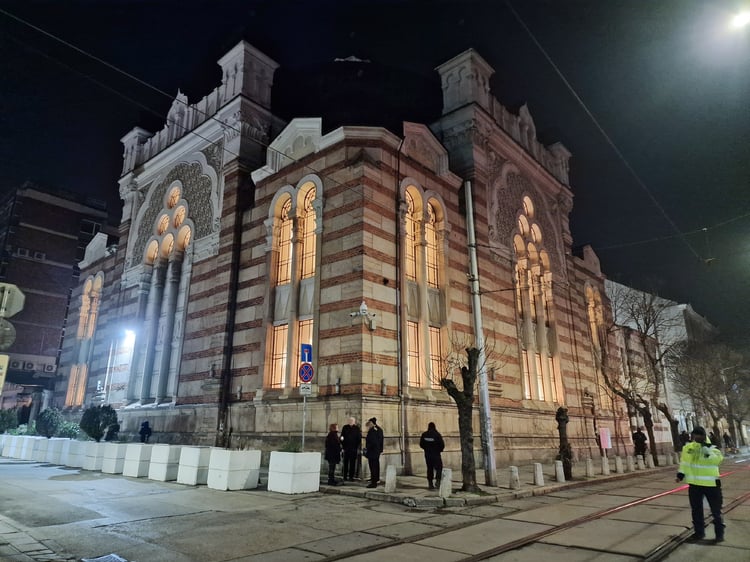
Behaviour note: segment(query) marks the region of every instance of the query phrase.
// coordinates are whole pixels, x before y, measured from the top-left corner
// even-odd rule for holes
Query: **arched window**
[[[272,206],[267,225],[270,233],[271,269],[276,274],[272,280],[272,314],[267,349],[267,369],[265,383],[266,387],[282,389],[299,386],[299,379],[291,368],[300,364],[300,349],[302,344],[312,345],[314,336],[315,292],[320,225],[322,205],[320,201],[319,180],[313,177],[303,179],[296,188],[288,187]]]
[[[65,407],[79,407],[84,404],[88,375],[93,349],[94,336],[96,331],[103,284],[103,273],[99,273],[95,276],[91,276],[85,281],[81,297],[81,301],[78,328],[76,334],[76,341],[75,362],[71,368],[65,402]]]
[[[145,317],[141,318],[142,324],[136,332],[128,386],[128,401],[144,404],[153,403],[159,404],[173,401],[177,391],[177,383],[182,347],[182,327],[185,321],[185,307],[191,271],[188,249],[192,238],[193,226],[188,203],[183,197],[181,186],[178,181],[167,190],[163,202],[163,206],[153,227],[152,236],[146,246],[143,257],[144,268],[151,273],[149,282],[144,282],[143,292]]]
[[[552,276],[549,257],[544,247],[543,233],[535,217],[535,207],[530,197],[525,196],[522,201],[522,209],[517,220],[517,231],[513,239],[513,247],[515,255],[516,308],[518,321],[523,389],[524,398],[551,401],[557,401],[560,393],[559,360],[556,356],[557,345],[554,321],[554,306],[552,287]]]
[[[415,184],[406,182],[403,187],[402,212],[402,256],[403,282],[405,288],[404,348],[408,387],[437,388],[441,379],[444,375],[446,315],[441,282],[444,269],[444,229],[443,206],[436,196],[431,196]]]

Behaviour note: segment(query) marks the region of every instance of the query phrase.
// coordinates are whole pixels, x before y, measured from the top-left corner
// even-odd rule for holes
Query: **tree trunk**
[[[649,443],[649,449],[655,466],[659,466],[658,458],[654,436],[653,425],[653,418],[648,407],[644,406],[639,407],[639,412],[643,418],[645,427],[647,431]]]
[[[455,401],[458,411],[460,440],[462,461],[461,465],[462,475],[462,491],[469,492],[477,492],[481,491],[476,482],[476,466],[473,447],[473,418],[474,386],[477,376],[477,367],[479,355],[479,350],[475,348],[466,349],[468,361],[468,365],[461,368],[461,373],[463,385],[463,390],[459,390],[453,380],[446,378],[441,379],[441,384]]]
[[[669,423],[670,427],[671,434],[673,442],[673,450],[676,452],[680,451],[681,447],[679,437],[679,421],[674,418],[669,410],[668,405],[662,403],[657,406],[658,410],[664,414]]]
[[[561,407],[557,409],[556,418],[558,423],[559,441],[559,449],[558,460],[561,460],[563,464],[563,471],[566,480],[572,480],[572,450],[567,435],[567,425],[569,421],[567,413],[567,408]]]

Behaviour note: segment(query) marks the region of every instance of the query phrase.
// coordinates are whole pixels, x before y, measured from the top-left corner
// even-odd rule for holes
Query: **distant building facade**
[[[34,416],[40,407],[47,404],[54,388],[71,290],[79,284],[77,263],[83,258],[86,246],[107,221],[107,211],[104,202],[62,191],[45,189],[29,184],[8,193],[0,203],[0,236],[3,242],[3,252],[0,264],[0,282],[17,285],[25,296],[25,305],[22,311],[8,319],[14,328],[15,336],[12,343],[2,352],[9,355],[9,365],[6,381],[7,391],[2,408],[25,407],[24,420]]]
[[[124,208],[116,251],[101,240],[91,244],[72,303],[70,322],[78,325],[77,336],[65,339],[63,359],[65,378],[55,398],[73,410],[104,401],[118,408],[123,432],[134,434],[143,418],[151,421],[155,440],[271,449],[302,433],[301,375],[313,375],[307,401],[307,435],[323,437],[329,424],[375,416],[385,432],[387,462],[420,467],[419,435],[434,420],[449,443],[448,461],[460,458],[456,408],[438,380],[457,375],[456,363],[476,338],[471,294],[466,192],[471,187],[494,444],[499,464],[557,455],[556,410],[565,405],[571,420],[567,430],[578,456],[597,452],[602,428],[614,436],[612,448],[620,447],[628,424],[616,399],[603,396],[595,348],[610,345],[603,328],[612,321],[598,260],[590,247],[574,256],[568,219],[573,197],[568,178],[569,152],[561,145],[542,146],[526,106],[512,114],[489,93],[490,66],[474,51],[467,51],[438,67],[443,89],[443,113],[433,125],[405,122],[399,135],[379,127],[345,126],[325,133],[321,118],[296,118],[287,124],[271,112],[270,95],[276,63],[244,41],[219,60],[223,84],[194,105],[179,93],[162,130],[155,134],[136,128],[124,137],[124,164],[119,186]]]

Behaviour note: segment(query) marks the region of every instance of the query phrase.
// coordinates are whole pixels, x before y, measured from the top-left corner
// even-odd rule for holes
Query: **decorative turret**
[[[491,102],[489,79],[494,74],[494,70],[474,49],[470,49],[436,67],[441,79],[443,94],[443,116],[455,109],[471,103],[476,103],[490,112]]]

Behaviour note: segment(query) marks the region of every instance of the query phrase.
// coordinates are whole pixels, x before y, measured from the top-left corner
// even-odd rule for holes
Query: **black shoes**
[[[367,484],[366,488],[376,488],[378,484],[371,482]]]
[[[723,536],[717,536],[714,540],[714,544],[718,544],[724,542],[724,540],[725,540]]]
[[[689,537],[686,541],[687,542],[692,543],[701,541],[705,539],[705,535],[695,533]]]
[[[428,490],[434,490],[435,488],[435,487],[432,482],[429,482],[428,485]]]

